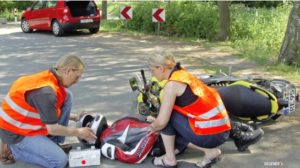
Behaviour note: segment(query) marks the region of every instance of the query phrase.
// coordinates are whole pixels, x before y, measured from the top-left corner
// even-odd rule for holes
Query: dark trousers
[[[161,132],[161,134],[166,135],[175,135],[175,148],[179,150],[181,152],[186,149],[186,148],[189,142],[197,146],[204,148],[213,148],[218,146],[222,144],[228,139],[229,135],[229,131],[224,132],[222,133],[211,135],[198,135],[193,132],[189,124],[188,119],[187,117],[173,110],[170,120],[168,124]]]

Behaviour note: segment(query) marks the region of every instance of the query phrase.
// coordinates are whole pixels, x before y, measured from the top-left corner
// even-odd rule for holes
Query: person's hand
[[[149,125],[147,131],[148,129],[148,133],[146,134],[158,134],[161,132],[159,130],[155,130],[154,126],[153,128],[153,123]]]
[[[156,118],[150,115],[148,116],[147,117],[146,121],[152,123],[155,119]]]
[[[81,128],[78,128],[78,132],[79,130],[78,135],[79,133],[78,137],[85,140],[89,142],[92,142],[96,140],[97,138],[97,137],[94,132],[93,132],[91,128],[85,127]]]

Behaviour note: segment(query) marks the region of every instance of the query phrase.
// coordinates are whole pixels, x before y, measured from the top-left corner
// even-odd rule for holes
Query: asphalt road
[[[154,52],[158,48],[171,50],[184,65],[193,72],[197,74],[202,73],[200,68],[206,64],[215,65],[232,65],[245,71],[247,75],[255,72],[259,69],[252,63],[243,62],[227,53],[222,52],[217,49],[207,49],[197,45],[184,42],[179,42],[158,37],[147,36],[143,37],[134,37],[124,34],[117,34],[101,33],[91,35],[86,32],[79,32],[73,33],[64,37],[55,37],[49,32],[36,32],[28,34],[22,33],[20,28],[16,25],[0,25],[0,99],[2,100],[6,94],[10,85],[18,76],[37,72],[51,67],[60,56],[67,54],[75,54],[82,57],[86,65],[86,70],[83,77],[80,82],[71,88],[74,95],[74,105],[72,112],[77,113],[84,111],[91,113],[100,113],[104,115],[110,123],[126,115],[136,113],[134,101],[136,93],[132,92],[128,82],[129,78],[135,75],[141,68],[145,68],[144,57]],[[265,135],[263,139],[255,145],[251,146],[249,151],[240,153],[235,149],[232,141],[227,142],[221,146],[224,156],[222,161],[213,167],[225,168],[240,167],[246,168],[277,167],[289,167],[287,168],[299,167],[300,145],[300,135],[299,128],[300,124],[299,109],[294,114],[281,118],[276,122],[263,125],[265,131]],[[129,164],[124,164],[117,161],[111,161],[102,157],[100,167],[108,168],[121,167],[148,167],[153,167],[151,163],[151,158],[147,158],[142,164],[133,165]],[[185,154],[178,157],[179,160],[194,163],[200,160],[204,153],[193,150],[188,150]],[[39,167],[20,162],[10,165],[0,165],[0,167],[7,168],[24,168]],[[67,143],[76,143],[79,141],[75,138],[67,138]],[[193,167],[188,164],[181,163],[180,167]],[[71,123],[72,127],[76,123]]]

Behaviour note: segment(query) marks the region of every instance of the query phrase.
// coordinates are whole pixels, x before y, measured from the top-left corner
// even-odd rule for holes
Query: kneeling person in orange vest
[[[72,94],[67,88],[78,82],[84,70],[84,64],[78,56],[69,55],[60,58],[56,64],[51,69],[30,75],[20,77],[13,83],[8,93],[2,102],[2,109],[0,109],[0,135],[2,143],[7,144],[12,153],[14,159],[46,167],[65,167],[68,161],[68,157],[59,145],[65,142],[65,136],[77,136],[88,141],[93,141],[97,138],[90,128],[67,128],[69,120],[79,121],[80,115],[71,114],[72,98]]]
[[[192,75],[183,68],[175,60],[171,53],[163,52],[149,57],[148,61],[148,65],[151,72],[159,81],[168,80],[163,90],[163,94],[162,103],[157,118],[153,118],[151,126],[149,129],[152,132],[160,132],[165,149],[166,155],[154,158],[152,163],[156,166],[169,167],[177,167],[176,154],[183,151],[182,147],[190,146],[202,150],[205,154],[204,159],[196,165],[200,167],[209,167],[220,159],[221,150],[217,147],[223,144],[229,137],[233,138],[236,145],[240,150],[243,150],[260,139],[263,133],[261,129],[257,131],[249,130],[248,126],[236,122],[231,123],[224,105],[217,91],[213,88],[206,85],[196,77]]]

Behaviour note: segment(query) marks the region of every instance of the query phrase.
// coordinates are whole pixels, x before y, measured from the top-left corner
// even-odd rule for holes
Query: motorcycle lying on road
[[[273,120],[277,120],[280,116],[289,114],[295,112],[296,108],[296,101],[298,101],[299,97],[296,91],[296,88],[293,84],[286,80],[261,78],[241,77],[234,76],[229,72],[228,74],[221,72],[219,74],[211,75],[200,75],[199,78],[206,84],[217,89],[231,118],[236,118],[240,120],[254,122],[264,122]],[[133,91],[139,90],[137,97],[137,110],[139,114],[147,116],[150,115],[156,117],[158,114],[160,106],[162,94],[162,90],[166,82],[167,81],[158,81],[154,76],[149,80],[146,79],[144,70],[141,70],[141,74],[128,80]]]

